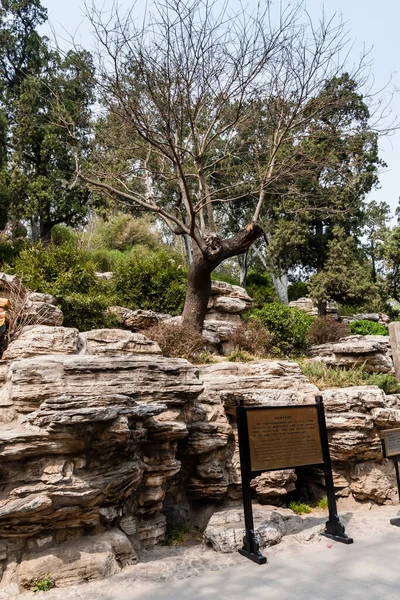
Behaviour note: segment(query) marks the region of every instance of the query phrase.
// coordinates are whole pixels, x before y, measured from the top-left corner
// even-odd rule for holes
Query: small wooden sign
[[[278,407],[252,410],[248,410],[247,415],[250,453],[251,472],[320,464],[324,462],[322,449],[317,407],[313,405],[301,406]]]
[[[382,439],[384,444],[385,457],[389,457],[400,456],[400,429],[392,429],[386,430],[381,432]]]

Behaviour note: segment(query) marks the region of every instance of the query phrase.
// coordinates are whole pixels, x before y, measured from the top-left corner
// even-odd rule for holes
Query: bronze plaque
[[[270,470],[323,463],[323,457],[319,427],[317,407],[310,406],[302,407],[289,407],[260,409],[247,411],[251,466],[252,471]]]
[[[387,457],[397,456],[400,455],[400,429],[392,429],[381,432],[384,442],[385,448],[385,452]]]

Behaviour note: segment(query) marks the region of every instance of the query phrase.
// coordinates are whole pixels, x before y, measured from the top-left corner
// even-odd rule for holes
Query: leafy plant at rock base
[[[107,310],[111,302],[110,296],[98,294],[88,294],[73,293],[58,298],[58,303],[64,315],[64,320],[63,325],[66,327],[74,327],[81,331],[86,331],[94,329],[111,328],[121,328],[118,318]]]
[[[299,364],[304,375],[321,390],[335,388],[341,388],[357,386],[376,385],[386,393],[391,394],[400,393],[400,386],[393,374],[374,373],[370,373],[365,370],[362,365],[346,369],[339,367],[334,367],[326,365],[322,363],[313,363],[300,361]]]
[[[323,317],[315,319],[307,333],[307,339],[311,345],[315,345],[324,344],[330,342],[336,342],[340,339],[348,334],[348,328],[346,324],[330,318]]]
[[[266,272],[262,272],[250,271],[246,279],[246,291],[253,299],[255,308],[262,308],[267,303],[275,302],[278,300],[271,276]]]
[[[47,573],[43,578],[39,579],[38,578],[33,580],[32,582],[31,591],[34,593],[50,591],[54,586],[54,582],[53,582],[49,573]]]
[[[354,335],[383,335],[388,336],[389,334],[388,330],[383,324],[371,321],[365,320],[360,320],[352,321],[349,325],[349,332]]]
[[[328,498],[325,496],[319,500],[317,504],[317,508],[322,509],[328,509]]]
[[[189,529],[187,526],[173,527],[167,525],[166,535],[164,541],[164,546],[173,546],[181,544],[185,542],[186,535],[189,533]]]
[[[204,351],[207,343],[203,336],[194,329],[188,326],[180,325],[169,323],[161,323],[141,332],[147,337],[152,340],[158,342],[163,355],[167,357],[184,358],[193,362],[201,362]]]
[[[314,318],[297,308],[289,308],[287,305],[276,303],[266,305],[261,309],[253,311],[252,317],[260,320],[267,329],[271,335],[271,346],[274,353],[286,355],[300,354],[306,350],[308,346],[307,333],[313,322]]]
[[[301,502],[296,501],[292,501],[291,503],[290,501],[289,507],[294,513],[299,515],[311,513],[311,508],[308,504]]]
[[[236,350],[229,355],[228,360],[230,362],[249,362],[253,360],[254,360],[254,356],[248,352],[247,352],[243,350]]]

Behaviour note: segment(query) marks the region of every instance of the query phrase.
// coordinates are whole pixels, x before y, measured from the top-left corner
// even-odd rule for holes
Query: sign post
[[[399,467],[398,462],[400,455],[400,429],[389,429],[381,432],[381,437],[382,449],[384,458],[389,458],[393,461],[395,468],[397,485],[398,489],[399,498],[400,500],[400,482]],[[400,527],[400,517],[390,519],[390,522],[392,525]]]
[[[237,416],[245,525],[245,536],[239,553],[259,564],[264,564],[267,560],[261,553],[254,532],[250,482],[253,478],[265,471],[279,470],[304,466],[320,466],[324,468],[328,498],[329,516],[324,535],[332,539],[348,544],[354,541],[345,534],[345,529],[338,516],[336,504],[323,401],[322,396],[317,396],[315,405],[303,405],[260,407],[244,407],[241,401],[236,408]]]

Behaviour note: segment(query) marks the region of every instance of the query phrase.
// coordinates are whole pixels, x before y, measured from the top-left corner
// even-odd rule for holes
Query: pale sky
[[[398,31],[400,23],[400,0],[306,0],[307,10],[313,18],[318,18],[324,8],[326,16],[336,12],[341,14],[351,37],[354,41],[353,57],[357,59],[365,47],[371,50],[372,71],[375,81],[375,87],[378,91],[390,81],[388,88],[381,95],[384,99],[389,97],[389,90],[400,89],[400,36]],[[90,49],[93,43],[91,37],[90,28],[84,17],[84,0],[42,0],[42,5],[48,9],[49,21],[58,36],[66,37],[65,31],[74,34],[77,42]],[[389,137],[381,139],[380,144],[381,151],[380,155],[387,164],[387,168],[380,176],[380,189],[371,192],[370,198],[385,201],[392,207],[393,213],[400,195],[400,130]],[[400,91],[392,98],[391,107],[393,115],[400,119]],[[113,0],[96,0],[96,5],[107,8],[112,5]],[[123,8],[130,8],[133,4],[132,0],[120,0],[119,5]],[[144,0],[140,0],[135,4],[138,12],[145,4]],[[51,28],[47,25],[41,32],[51,36]],[[248,0],[248,6],[255,5],[258,0]],[[282,0],[282,4],[286,3],[295,4],[289,0]]]

